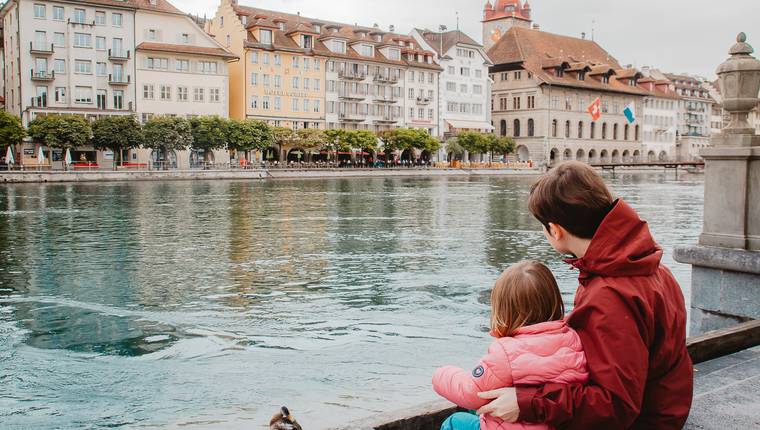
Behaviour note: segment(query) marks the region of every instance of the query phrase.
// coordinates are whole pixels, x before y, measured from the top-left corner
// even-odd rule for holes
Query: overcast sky
[[[544,31],[579,37],[582,31],[590,36],[593,26],[596,41],[623,64],[633,64],[638,67],[649,65],[668,72],[697,74],[712,78],[718,65],[728,57],[727,53],[739,31],[746,32],[750,43],[760,48],[760,0],[639,0],[635,1],[615,0],[531,0],[534,18]],[[240,4],[294,13],[299,11],[303,16],[370,26],[376,23],[386,30],[392,23],[398,32],[408,33],[414,26],[436,29],[441,23],[455,29],[457,12],[461,29],[477,40],[482,40],[481,23],[484,0],[240,0]],[[173,3],[185,11],[213,17],[220,0],[174,0]]]

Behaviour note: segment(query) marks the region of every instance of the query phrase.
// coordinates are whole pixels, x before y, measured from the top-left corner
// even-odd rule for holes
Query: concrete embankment
[[[537,169],[270,169],[252,169],[248,170],[180,170],[158,171],[94,171],[82,172],[42,171],[0,172],[0,183],[44,183],[89,182],[144,181],[183,180],[247,180],[292,179],[348,178],[373,177],[436,177],[457,176],[461,177],[478,176],[501,176],[536,175],[541,172]]]

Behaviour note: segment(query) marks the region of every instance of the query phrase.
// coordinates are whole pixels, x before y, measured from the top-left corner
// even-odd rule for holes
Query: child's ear
[[[566,231],[564,228],[557,224],[551,223],[549,223],[550,230],[549,231],[550,235],[556,240],[560,240],[565,237]]]

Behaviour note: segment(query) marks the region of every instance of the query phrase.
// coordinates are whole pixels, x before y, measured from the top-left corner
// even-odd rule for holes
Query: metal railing
[[[40,43],[30,42],[30,53],[35,54],[54,54],[54,44]]]
[[[108,51],[108,55],[110,60],[128,60],[131,58],[131,54],[130,50],[115,50],[109,49]]]

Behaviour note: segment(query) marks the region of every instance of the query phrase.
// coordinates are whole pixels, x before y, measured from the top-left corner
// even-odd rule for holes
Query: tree
[[[28,129],[29,134],[33,140],[51,148],[56,148],[64,150],[69,150],[86,145],[91,138],[92,130],[90,124],[84,117],[75,115],[48,115],[44,116],[39,116],[30,122]]]
[[[192,132],[193,141],[192,148],[203,150],[207,153],[216,149],[220,149],[227,146],[227,120],[217,116],[203,116],[193,118],[189,120]]]
[[[347,130],[345,132],[343,141],[348,149],[356,149],[360,151],[368,150],[374,152],[377,148],[377,135],[371,131],[367,130]]]
[[[176,117],[160,116],[153,118],[146,123],[143,128],[144,138],[144,147],[152,149],[158,153],[158,160],[166,160],[169,151],[184,150],[188,149],[193,143],[193,137],[192,128],[189,122],[185,119]]]
[[[258,149],[263,151],[272,146],[276,143],[274,134],[271,127],[262,121],[248,120],[231,120],[226,123],[226,139],[229,150],[230,149],[246,153],[250,151]]]
[[[139,147],[143,142],[143,135],[141,126],[134,116],[130,115],[128,116],[108,116],[100,118],[94,121],[92,125],[92,141],[93,147],[97,150],[111,150],[114,154],[114,170],[118,165],[122,160],[122,151]]]
[[[459,144],[458,138],[452,137],[447,141],[446,146],[446,150],[447,154],[452,154],[455,159],[462,156],[465,151],[463,147]]]
[[[289,146],[294,144],[296,140],[296,134],[292,129],[284,127],[274,127],[273,132],[275,139],[276,143],[281,146]]]
[[[487,136],[482,133],[475,131],[466,131],[461,133],[457,137],[457,141],[462,148],[471,154],[482,154],[490,152],[490,142]]]
[[[323,146],[325,139],[323,131],[318,129],[312,128],[306,129],[299,129],[296,133],[296,144],[302,148],[308,150],[312,150],[321,148]]]
[[[487,135],[489,146],[489,150],[491,154],[491,160],[494,154],[499,154],[503,155],[509,153],[513,153],[516,147],[516,143],[512,137],[504,136],[501,137],[494,134]]]
[[[26,135],[26,132],[19,118],[11,114],[4,110],[0,110],[0,145],[6,146],[20,144],[23,139]],[[1,156],[5,156],[4,152]]]
[[[324,143],[323,147],[328,153],[328,160],[331,152],[336,153],[336,160],[337,158],[337,152],[345,152],[349,151],[351,147],[346,141],[346,137],[349,131],[342,129],[328,129],[323,132],[324,138]]]

